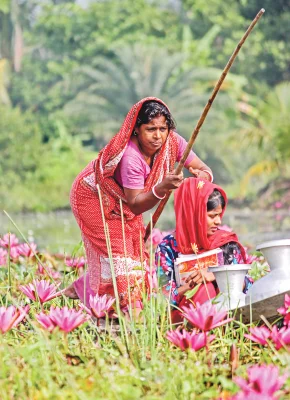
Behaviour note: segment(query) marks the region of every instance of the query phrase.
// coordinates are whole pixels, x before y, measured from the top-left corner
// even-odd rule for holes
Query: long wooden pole
[[[198,134],[204,122],[213,102],[235,59],[245,41],[260,18],[264,14],[265,10],[262,8],[256,16],[239,42],[225,67],[218,81],[215,86],[207,103],[202,113],[190,138],[180,161],[176,169],[176,174],[181,173],[185,162],[190,152]],[[147,225],[144,240],[146,242],[151,233],[151,229],[155,226],[170,196],[171,190],[166,196],[159,204],[155,212],[152,217],[152,222]]]

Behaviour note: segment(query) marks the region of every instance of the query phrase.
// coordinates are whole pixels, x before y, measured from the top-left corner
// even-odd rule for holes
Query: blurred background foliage
[[[178,132],[185,138],[189,137],[216,81],[241,36],[260,8],[264,7],[267,11],[245,44],[222,88],[193,148],[213,169],[217,183],[224,185],[230,196],[240,204],[253,202],[265,207],[280,199],[284,205],[290,204],[290,115],[290,40],[290,4],[288,0],[183,0],[77,0],[0,0],[0,203],[2,209],[44,211],[68,207],[70,186],[74,178],[118,130],[129,108],[143,96],[158,96],[167,103],[177,123]]]

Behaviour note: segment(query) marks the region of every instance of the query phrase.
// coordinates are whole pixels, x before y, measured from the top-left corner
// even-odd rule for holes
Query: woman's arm
[[[193,176],[211,181],[213,181],[213,177],[211,169],[203,162],[200,159],[195,153],[191,150],[184,165],[189,171]],[[187,146],[187,143],[185,139],[176,132],[174,132],[178,142],[178,148],[179,146],[177,160],[179,161],[182,157]],[[207,173],[204,171],[208,171]]]
[[[128,205],[131,211],[136,215],[142,214],[142,213],[151,209],[161,200],[154,195],[152,190],[145,193],[143,189],[131,189],[124,187],[124,193],[127,200]],[[183,180],[183,172],[177,176],[174,171],[168,174],[163,180],[162,182],[155,186],[155,192],[158,196],[162,197],[166,195],[169,191],[178,188],[181,184]],[[196,155],[193,160],[189,163],[187,167],[190,173],[196,177],[204,179],[211,181],[212,173],[211,169],[202,161]]]
[[[213,175],[211,170],[199,157],[195,155],[195,156],[191,162],[186,167],[193,176],[211,181],[213,181]]]
[[[170,190],[178,188],[181,184],[183,180],[183,173],[177,175],[173,172],[168,174],[163,180],[162,182],[155,186],[154,191],[160,198],[157,198],[154,194],[152,190],[145,193],[143,189],[131,189],[124,187],[124,191],[127,202],[130,209],[136,216],[144,212],[153,208],[160,200],[161,197],[165,196],[168,192]]]

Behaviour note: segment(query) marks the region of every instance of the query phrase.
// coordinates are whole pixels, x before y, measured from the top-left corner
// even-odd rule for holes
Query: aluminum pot
[[[218,303],[221,303],[229,309],[234,309],[238,306],[243,306],[245,303],[245,295],[243,292],[243,288],[245,276],[247,272],[252,267],[248,264],[235,264],[231,265],[227,265],[215,267],[209,267],[208,271],[214,273],[221,295],[218,299]]]
[[[256,248],[256,250],[261,251],[270,267],[271,271],[278,269],[288,270],[289,280],[290,278],[290,239],[283,239],[277,240],[270,241],[260,244]]]
[[[246,304],[253,304],[262,300],[264,300],[277,295],[281,293],[286,293],[290,291],[290,282],[289,269],[284,268],[279,268],[272,271],[265,276],[255,282],[252,287],[248,291],[246,297]]]

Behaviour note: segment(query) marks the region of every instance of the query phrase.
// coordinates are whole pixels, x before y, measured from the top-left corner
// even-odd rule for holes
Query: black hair
[[[211,194],[208,199],[207,206],[207,210],[208,212],[213,210],[219,206],[220,204],[223,210],[225,206],[225,200],[221,193],[218,189],[214,189],[214,190]],[[235,252],[235,251],[239,251],[239,248],[236,242],[229,242],[219,247],[223,250],[224,263],[226,265],[232,264]]]
[[[207,206],[207,212],[211,211],[218,207],[220,204],[223,210],[225,206],[225,200],[224,198],[218,189],[214,189],[214,190],[211,194],[208,199]]]
[[[224,265],[229,265],[233,263],[234,258],[236,251],[239,255],[240,252],[240,249],[237,243],[235,242],[229,242],[219,247],[222,249],[223,253],[224,261]]]
[[[148,123],[153,119],[160,116],[164,116],[169,130],[171,130],[175,129],[175,122],[171,114],[167,108],[162,104],[156,101],[146,101],[142,106],[138,114],[137,120],[136,123],[136,127],[140,127],[142,124],[146,124]]]

